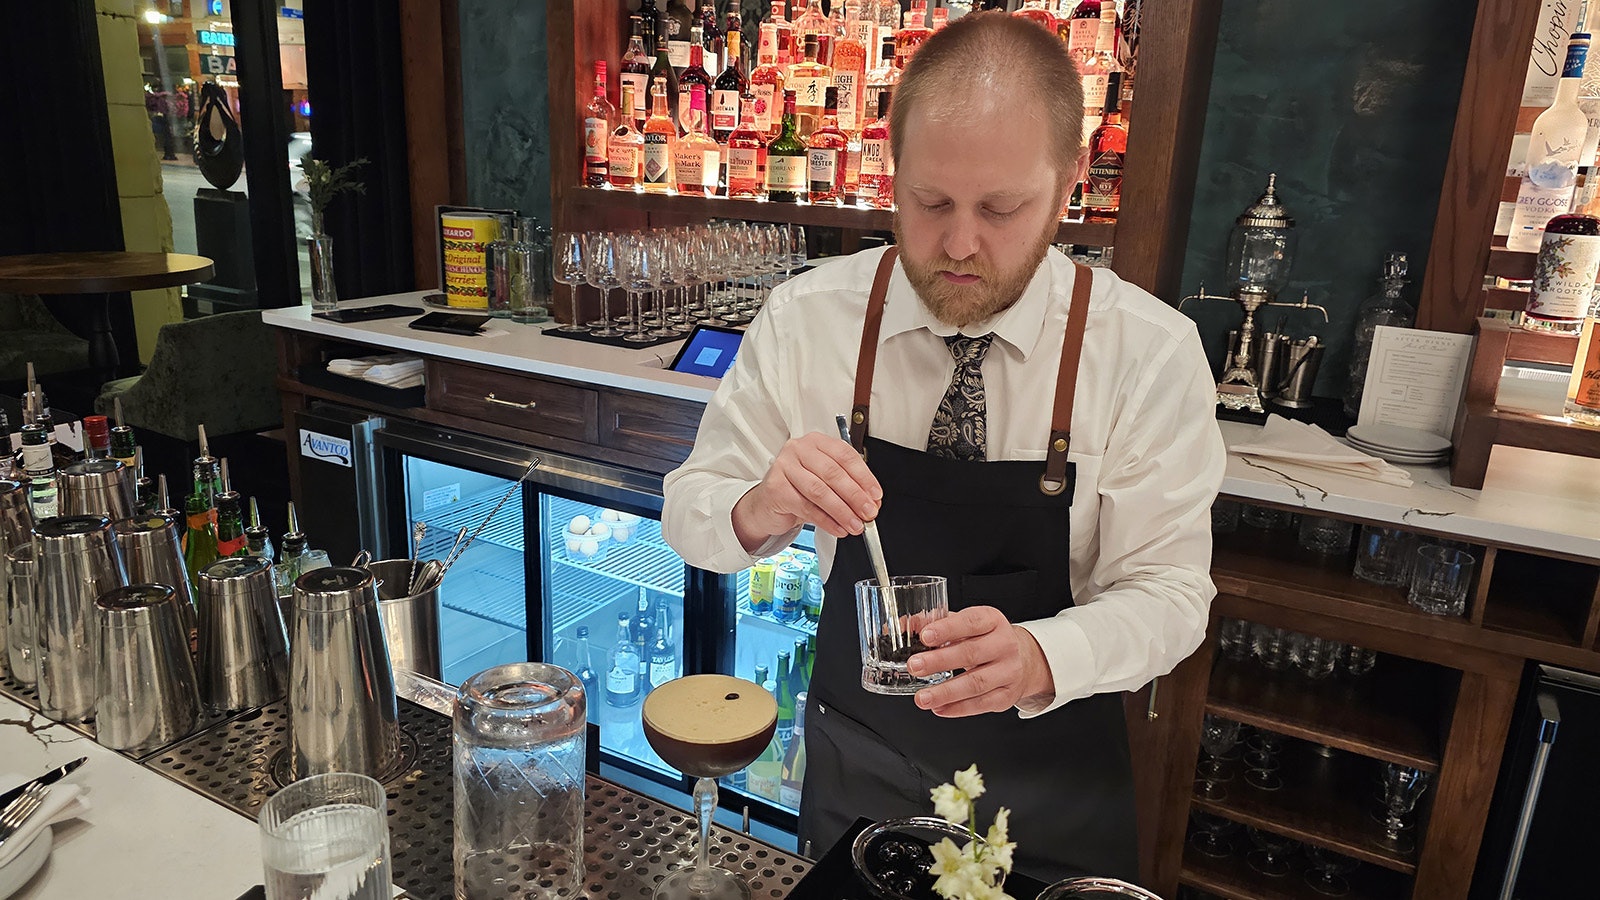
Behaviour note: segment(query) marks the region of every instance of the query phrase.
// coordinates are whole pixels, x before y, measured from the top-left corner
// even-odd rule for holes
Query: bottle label
[[[757,765],[751,765],[747,779],[748,790],[752,794],[776,801],[781,797],[780,774],[775,770],[779,767],[777,763],[772,763],[758,770]],[[767,772],[768,767],[775,771]]]
[[[713,101],[712,125],[714,129],[723,130],[730,130],[738,126],[738,121],[740,97],[736,90],[718,90],[714,92]]]
[[[824,106],[826,99],[826,92],[830,79],[826,77],[816,77],[802,76],[791,79],[796,98],[797,107],[807,107],[820,109]]]
[[[1074,53],[1089,53],[1093,51],[1099,28],[1099,18],[1075,18],[1070,20],[1069,26],[1068,51]]]
[[[892,173],[892,156],[888,139],[873,138],[862,141],[862,147],[860,169],[860,174],[864,176],[886,175]]]
[[[668,58],[671,65],[676,69],[683,69],[689,66],[691,58],[691,43],[685,40],[668,40]]]
[[[858,142],[848,146],[844,154],[845,162],[845,183],[847,188],[854,188],[859,181],[861,158],[861,148]]]
[[[647,184],[657,184],[666,185],[671,183],[671,150],[668,134],[645,134],[643,170],[644,179]]]
[[[1590,308],[1596,278],[1600,273],[1600,236],[1549,233],[1543,235],[1526,309],[1527,313],[1541,318],[1574,321],[1583,319]]]
[[[781,719],[776,731],[777,738],[785,749],[790,745],[794,736],[794,728],[793,719],[789,720],[787,725],[783,724],[783,720]]]
[[[606,684],[607,692],[615,696],[626,696],[636,692],[638,685],[638,670],[625,662],[619,660],[612,668],[608,670]]]
[[[681,191],[693,187],[699,187],[713,194],[717,186],[720,167],[720,156],[718,151],[691,147],[681,147],[673,154],[677,182]]]
[[[646,101],[648,94],[646,86],[649,77],[642,73],[621,73],[620,82],[624,85],[633,85],[632,104],[634,119],[641,119],[645,117]]]
[[[1592,411],[1600,412],[1600,341],[1595,340],[1592,329],[1585,355],[1576,361],[1578,370],[1576,391],[1572,399],[1573,403]]]
[[[760,176],[759,169],[759,148],[730,148],[728,152],[728,176],[730,184],[736,180],[756,181]]]
[[[806,190],[806,176],[807,158],[802,156],[770,155],[768,160],[767,185],[769,191],[780,191],[799,192]]]
[[[43,477],[52,473],[52,455],[48,444],[24,445],[21,450],[25,472],[31,477]]]
[[[1103,115],[1098,111],[1093,111],[1085,114],[1083,122],[1082,140],[1084,145],[1087,146],[1091,140],[1094,131],[1098,129],[1103,121]]]
[[[649,681],[652,688],[657,687],[666,682],[672,680],[676,677],[676,659],[674,655],[652,655],[650,666],[650,676]]]
[[[851,71],[835,72],[834,85],[837,89],[838,115],[838,124],[842,131],[853,132],[857,129],[857,97],[859,73]]]
[[[828,192],[836,189],[836,180],[839,174],[839,150],[827,148],[813,148],[808,151],[808,173],[809,191],[814,192]]]
[[[772,130],[774,124],[775,114],[774,103],[776,87],[770,84],[763,84],[754,86],[756,130],[764,135]]]
[[[1538,251],[1547,221],[1568,211],[1572,194],[1571,184],[1553,188],[1541,187],[1527,176],[1522,181],[1507,243],[1508,250],[1529,252]]]
[[[798,809],[800,804],[801,785],[784,782],[780,789],[779,803],[784,806],[791,809]]]
[[[1103,73],[1090,73],[1082,77],[1084,107],[1086,111],[1094,111],[1098,114],[1105,107],[1109,80],[1107,75]]]
[[[1089,208],[1103,210],[1110,210],[1118,208],[1124,168],[1124,154],[1113,151],[1105,151],[1091,161],[1085,182],[1084,205]]]
[[[1585,44],[1574,42],[1569,45],[1562,74],[1562,78],[1582,78],[1588,48]]]
[[[608,151],[609,124],[605,119],[590,117],[585,119],[585,164],[592,169],[602,167],[608,162]]]
[[[219,557],[231,557],[243,552],[247,542],[245,536],[241,535],[235,539],[221,540],[218,541],[218,551]]]
[[[608,161],[610,176],[637,179],[640,173],[640,153],[638,147],[634,144],[625,142],[623,143],[611,143],[608,149]]]

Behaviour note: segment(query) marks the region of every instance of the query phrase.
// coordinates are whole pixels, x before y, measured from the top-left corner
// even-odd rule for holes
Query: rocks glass
[[[1362,528],[1358,542],[1353,574],[1355,578],[1384,586],[1398,586],[1406,584],[1409,573],[1414,542],[1412,533],[1399,529],[1368,525]]]
[[[886,594],[874,578],[855,583],[862,665],[862,686],[867,691],[884,694],[911,694],[923,687],[942,682],[950,677],[951,672],[940,672],[918,677],[910,674],[905,663],[912,655],[927,649],[920,639],[921,629],[949,613],[946,578],[935,576],[898,576],[891,578],[892,591]]]
[[[378,781],[360,774],[335,772],[308,777],[287,786],[264,802],[259,818],[267,900],[319,900],[328,896],[344,900],[387,900],[392,896],[390,846],[385,788]]]
[[[1465,611],[1476,562],[1475,557],[1464,551],[1432,543],[1418,547],[1413,562],[1408,599],[1412,606],[1434,615],[1461,616]]]
[[[1300,521],[1298,536],[1299,547],[1315,553],[1327,555],[1340,555],[1346,552],[1351,545],[1354,525],[1350,522],[1327,517],[1303,515]]]
[[[455,897],[459,900],[483,900],[522,896],[579,897],[585,870],[582,862],[586,733],[586,698],[579,679],[566,669],[545,663],[523,662],[493,667],[468,678],[459,688],[453,709]]]

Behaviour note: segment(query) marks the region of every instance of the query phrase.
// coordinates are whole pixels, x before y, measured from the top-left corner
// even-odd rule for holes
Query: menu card
[[[1359,425],[1380,424],[1407,427],[1451,438],[1473,347],[1472,335],[1380,326],[1375,331],[1358,418]]]

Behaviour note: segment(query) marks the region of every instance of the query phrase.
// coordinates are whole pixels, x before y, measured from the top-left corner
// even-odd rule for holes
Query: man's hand
[[[959,668],[967,671],[938,685],[923,688],[914,695],[917,705],[942,717],[956,717],[1008,710],[1024,699],[1050,700],[1054,695],[1054,684],[1048,662],[1034,637],[1027,630],[1010,623],[1003,613],[992,607],[981,606],[959,610],[923,628],[919,635],[925,645],[936,648],[912,656],[907,664],[911,674],[920,676]]]
[[[874,518],[883,495],[879,483],[850,444],[836,437],[813,432],[786,442],[761,481],[736,503],[731,515],[734,530],[746,552],[752,551],[775,535],[784,534],[808,522],[838,538],[862,532],[864,522]]]

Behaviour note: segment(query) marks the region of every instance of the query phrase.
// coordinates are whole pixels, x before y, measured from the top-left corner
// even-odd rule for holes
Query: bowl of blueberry
[[[930,847],[946,836],[962,845],[972,837],[967,830],[936,817],[922,816],[886,820],[869,826],[858,834],[852,845],[852,863],[858,876],[880,900],[940,900],[931,888],[936,878],[927,871],[933,859]]]

